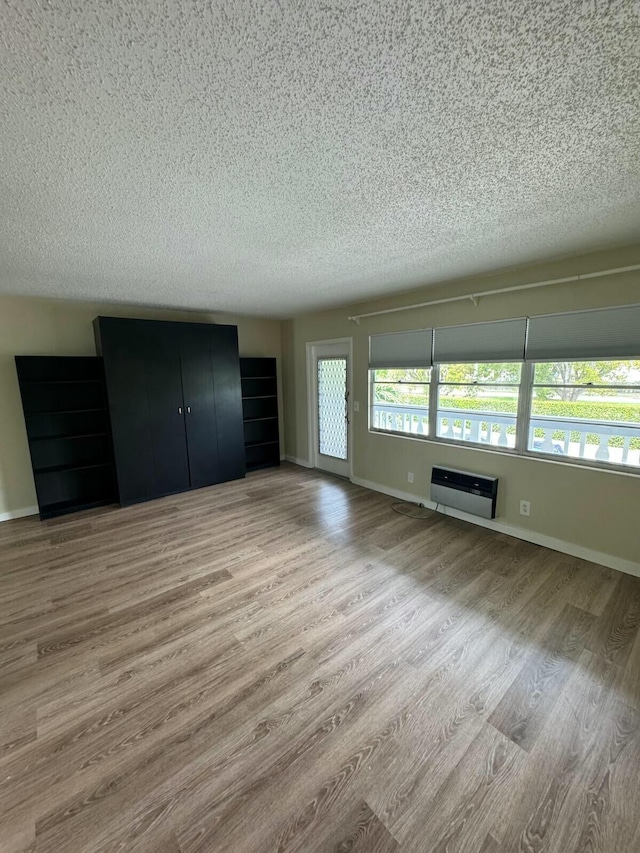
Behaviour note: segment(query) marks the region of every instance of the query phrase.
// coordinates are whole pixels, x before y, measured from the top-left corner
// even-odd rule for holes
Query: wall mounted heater
[[[432,472],[430,496],[432,501],[438,503],[489,519],[495,519],[498,482],[498,478],[483,476],[454,469],[433,466]]]

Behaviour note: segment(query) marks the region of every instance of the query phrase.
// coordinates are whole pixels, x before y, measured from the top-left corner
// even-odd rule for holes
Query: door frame
[[[317,348],[321,346],[345,345],[348,352],[347,379],[349,394],[347,411],[349,420],[348,429],[348,455],[349,481],[353,476],[353,337],[348,337],[306,342],[307,396],[308,442],[308,457],[310,467],[315,469],[318,440],[318,434],[316,412],[317,388],[317,378],[314,366]]]

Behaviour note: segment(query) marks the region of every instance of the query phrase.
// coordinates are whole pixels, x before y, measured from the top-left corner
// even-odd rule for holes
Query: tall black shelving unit
[[[111,441],[101,358],[93,357],[61,357],[15,356],[40,514],[43,519],[114,502],[116,498]]]
[[[240,358],[240,366],[242,390],[245,455],[247,471],[280,465],[280,455],[276,358],[250,357],[252,358]]]

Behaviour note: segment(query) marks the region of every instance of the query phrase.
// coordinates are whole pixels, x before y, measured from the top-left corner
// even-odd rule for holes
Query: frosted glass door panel
[[[346,460],[348,455],[347,385],[347,359],[343,357],[332,357],[326,358],[318,357],[317,363],[318,419],[318,445],[320,454],[342,460]]]

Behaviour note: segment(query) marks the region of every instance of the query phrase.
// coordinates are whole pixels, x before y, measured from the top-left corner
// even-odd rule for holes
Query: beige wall
[[[353,399],[360,402],[360,412],[353,415],[353,476],[420,497],[428,497],[431,465],[440,464],[501,477],[498,513],[502,522],[640,564],[640,477],[460,447],[372,433],[368,432],[368,336],[373,333],[471,322],[640,302],[640,271],[540,289],[482,298],[476,308],[470,300],[361,320],[359,327],[348,320],[348,315],[459,294],[504,287],[640,263],[640,246],[523,268],[493,276],[467,280],[407,293],[387,300],[348,306],[338,310],[299,317],[283,323],[285,449],[288,456],[304,460],[309,459],[306,374],[306,342],[353,336],[354,374]],[[531,517],[527,519],[519,515],[519,499],[531,501]],[[409,470],[416,474],[413,486],[406,481]]]
[[[369,433],[367,412],[368,384],[367,373],[368,337],[372,333],[487,320],[567,310],[640,302],[640,276],[637,272],[481,299],[477,307],[466,301],[363,320],[359,327],[349,321],[347,315],[425,300],[640,263],[640,246],[523,268],[489,277],[470,279],[406,293],[400,296],[295,318],[280,325],[279,321],[113,305],[0,296],[0,516],[34,506],[36,502],[13,356],[17,354],[82,355],[95,354],[92,321],[97,314],[179,320],[230,322],[238,325],[241,355],[271,355],[279,358],[284,402],[284,446],[289,457],[309,460],[305,343],[339,337],[354,337],[354,399],[360,402],[360,413],[354,413],[353,476],[422,498],[428,496],[431,465],[442,464],[500,476],[499,518],[503,522],[634,562],[640,562],[640,477],[477,450]],[[519,516],[519,499],[531,500],[531,519]],[[407,471],[415,472],[415,484],[407,484]]]
[[[240,355],[276,356],[280,366],[281,346],[280,321],[211,314],[148,309],[131,306],[0,296],[0,517],[37,505],[14,360],[14,355],[95,355],[92,320],[99,315],[171,320],[219,322],[238,325]]]

